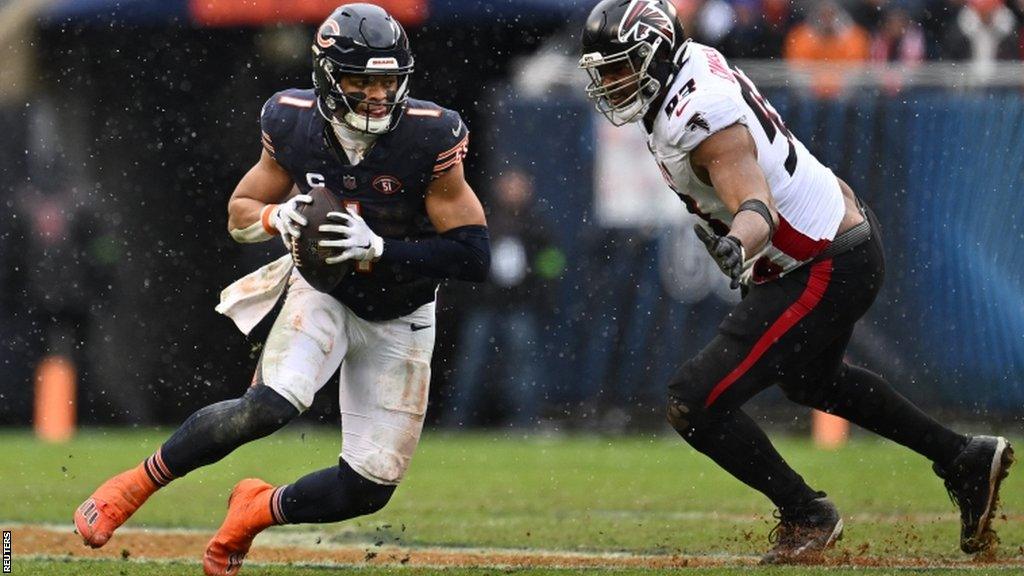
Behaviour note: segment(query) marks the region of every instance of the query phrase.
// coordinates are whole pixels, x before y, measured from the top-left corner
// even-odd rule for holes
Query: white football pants
[[[372,322],[360,318],[333,297],[312,288],[297,272],[293,270],[285,302],[268,336],[259,367],[263,383],[282,395],[302,412],[310,407],[316,394],[341,365],[339,399],[343,436],[341,458],[359,474],[375,483],[393,485],[401,481],[420,438],[428,398],[431,359],[435,340],[435,304],[428,303],[407,316],[388,321]]]

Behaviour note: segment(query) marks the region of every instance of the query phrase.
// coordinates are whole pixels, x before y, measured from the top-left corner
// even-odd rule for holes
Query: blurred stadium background
[[[237,394],[248,383],[266,327],[246,340],[212,310],[221,288],[277,253],[277,242],[255,247],[235,245],[225,232],[227,196],[258,154],[258,109],[278,88],[310,85],[309,42],[313,25],[339,3],[335,0],[8,0],[0,3],[0,40],[6,52],[0,68],[0,170],[4,184],[0,278],[0,424],[26,425],[33,417],[34,377],[44,357],[71,359],[78,382],[78,420],[84,424],[175,424],[200,405]],[[576,34],[590,0],[384,0],[408,27],[418,61],[412,94],[458,109],[474,132],[467,175],[488,208],[495,236],[493,281],[489,286],[445,285],[429,417],[438,425],[605,430],[662,429],[663,385],[677,364],[704,345],[733,297],[689,231],[688,216],[662,183],[635,130],[607,128],[581,97],[582,75],[575,70]],[[811,3],[782,0],[678,0],[679,10],[692,37],[720,48],[761,87],[797,136],[877,209],[888,241],[889,275],[881,300],[855,336],[852,358],[884,373],[913,399],[935,410],[996,428],[1019,426],[1024,407],[1024,214],[1018,198],[1024,184],[1024,35],[1020,0],[856,0]],[[328,391],[308,418],[335,421],[335,399]],[[758,405],[787,416],[790,407],[769,391]]]
[[[582,97],[583,75],[575,70],[577,31],[592,0],[377,0],[405,23],[418,61],[411,94],[459,110],[472,131],[467,176],[489,210],[494,254],[491,284],[443,286],[426,442],[402,497],[382,515],[333,533],[341,541],[373,542],[383,522],[418,522],[411,544],[554,547],[619,551],[751,554],[763,547],[764,505],[672,437],[663,417],[664,384],[677,365],[704,345],[734,297],[690,231],[689,218],[663,183],[636,129],[611,130]],[[87,488],[156,448],[162,432],[131,432],[126,426],[172,426],[209,402],[236,396],[248,385],[268,324],[246,339],[213,310],[220,289],[283,250],[278,244],[239,246],[226,233],[226,201],[237,181],[259,155],[258,114],[265,99],[281,88],[310,85],[309,44],[314,25],[341,2],[331,0],[0,0],[0,171],[3,194],[0,235],[0,425],[11,427],[2,442],[19,466],[1,473],[11,522],[64,522]],[[1024,413],[1024,213],[1024,0],[676,0],[689,35],[720,49],[754,80],[801,140],[877,210],[886,239],[889,275],[879,301],[855,334],[850,358],[886,375],[911,399],[976,431],[1020,432]],[[858,439],[840,458],[848,475],[798,440],[783,444],[796,463],[836,486],[839,502],[857,503],[860,521],[902,553],[954,554],[955,521],[927,467],[899,448]],[[283,481],[335,455],[339,435],[325,427],[309,433],[283,432],[200,476],[184,509],[169,496],[139,517],[142,525],[213,527],[225,492],[240,474],[263,473],[263,463],[291,453],[269,479]],[[69,404],[60,383],[73,383],[78,425],[106,427],[64,445],[41,447],[24,430],[40,417],[35,405]],[[808,415],[768,390],[754,408],[775,431],[808,429]],[[304,422],[337,425],[337,390],[329,384]],[[893,513],[929,513],[923,541],[910,548]],[[431,429],[513,428],[516,434],[432,435]],[[546,441],[560,431],[633,434],[609,444],[587,435]],[[722,487],[726,515],[702,495],[706,486]],[[452,489],[471,477],[476,488],[464,502]],[[1021,542],[1020,528],[1008,529],[1010,555]],[[688,545],[665,534],[683,525]],[[543,433],[523,444],[520,431]],[[459,501],[451,517],[438,511]],[[1018,490],[1007,503],[1021,509]]]

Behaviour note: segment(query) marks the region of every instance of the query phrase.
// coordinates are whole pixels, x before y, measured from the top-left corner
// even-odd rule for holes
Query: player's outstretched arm
[[[778,223],[778,216],[768,183],[757,161],[757,151],[755,142],[745,126],[735,124],[708,137],[691,153],[691,162],[698,176],[713,186],[721,201],[735,214],[729,234],[739,240],[748,254],[753,254],[765,246]],[[760,202],[767,210],[771,223],[761,211],[743,205],[749,201]]]
[[[236,241],[244,243],[259,242],[267,240],[278,234],[297,237],[300,226],[305,224],[304,219],[294,211],[296,202],[309,202],[309,197],[302,195],[296,196],[292,194],[296,191],[291,177],[285,169],[264,149],[258,162],[245,174],[236,187],[228,203],[228,231]]]
[[[720,199],[734,215],[729,233],[725,236],[719,236],[698,225],[695,231],[723,272],[732,278],[731,287],[738,288],[747,255],[757,253],[771,240],[779,220],[767,181],[757,161],[757,150],[753,138],[743,125],[735,124],[708,137],[692,151],[690,160],[696,174],[705,182],[713,186]]]

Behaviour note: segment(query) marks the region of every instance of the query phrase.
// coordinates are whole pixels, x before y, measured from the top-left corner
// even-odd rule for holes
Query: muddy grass
[[[427,567],[598,568],[634,568],[665,569],[689,567],[733,567],[755,565],[758,558],[751,556],[714,555],[700,556],[669,554],[651,555],[506,549],[438,548],[405,547],[390,545],[340,545],[323,542],[312,533],[298,537],[294,534],[281,536],[268,533],[258,539],[248,557],[252,563],[370,566],[402,565]],[[94,550],[84,546],[71,527],[22,525],[12,526],[16,556],[63,558],[183,560],[200,560],[211,533],[169,530],[121,530],[104,549]],[[872,555],[868,549],[850,549],[840,546],[812,564],[828,566],[915,568],[979,568],[1024,567],[1022,551],[1006,550],[986,558],[946,559]]]

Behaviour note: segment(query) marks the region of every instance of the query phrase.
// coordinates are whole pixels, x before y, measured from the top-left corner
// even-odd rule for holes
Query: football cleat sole
[[[989,482],[989,497],[984,510],[980,517],[977,527],[973,536],[961,542],[961,548],[965,553],[972,554],[984,552],[999,542],[998,535],[990,528],[999,505],[999,491],[1003,480],[1008,476],[1010,468],[1016,460],[1012,446],[1005,438],[999,437],[990,467]]]

